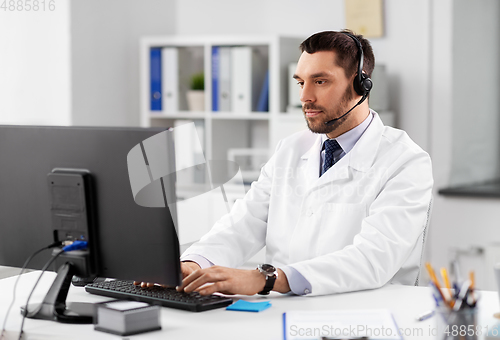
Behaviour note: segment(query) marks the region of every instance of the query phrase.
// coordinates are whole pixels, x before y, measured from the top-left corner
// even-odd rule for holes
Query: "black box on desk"
[[[95,330],[106,332],[123,336],[126,336],[161,329],[160,316],[160,307],[150,305],[144,302],[130,301],[122,301],[121,300],[96,304],[96,309]]]

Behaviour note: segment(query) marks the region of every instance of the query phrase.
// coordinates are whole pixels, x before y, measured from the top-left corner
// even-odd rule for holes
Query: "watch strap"
[[[263,290],[257,294],[261,295],[268,295],[273,288],[276,280],[276,276],[274,275],[272,276],[266,276],[266,283]]]

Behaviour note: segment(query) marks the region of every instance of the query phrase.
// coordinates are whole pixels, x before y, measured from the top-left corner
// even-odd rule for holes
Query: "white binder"
[[[249,113],[256,110],[259,96],[267,68],[265,64],[264,60],[258,51],[249,46],[233,47],[231,50],[231,78],[232,92],[231,99],[232,111],[236,113]]]
[[[162,49],[162,94],[163,92],[162,101],[162,111],[165,113],[176,113],[179,109],[179,53],[177,48],[173,47],[166,47]]]
[[[231,47],[220,47],[219,52],[219,102],[219,111],[231,111]]]

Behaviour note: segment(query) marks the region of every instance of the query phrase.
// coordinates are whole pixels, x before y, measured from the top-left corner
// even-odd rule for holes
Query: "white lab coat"
[[[298,271],[311,283],[312,296],[381,287],[389,282],[414,285],[418,276],[422,250],[422,234],[426,224],[433,182],[430,157],[402,131],[384,126],[378,115],[373,111],[374,119],[351,151],[320,177],[321,136],[307,130],[294,134],[280,142],[273,157],[262,169],[259,179],[253,183],[245,198],[236,202],[231,212],[232,218],[227,215],[215,224],[211,231],[183,254],[199,254],[218,265],[237,268],[266,245],[266,262],[278,267],[289,265]]]

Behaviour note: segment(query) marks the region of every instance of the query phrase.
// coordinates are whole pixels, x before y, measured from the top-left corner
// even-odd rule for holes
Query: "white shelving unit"
[[[207,159],[226,159],[229,149],[236,148],[267,148],[271,154],[278,140],[283,137],[283,131],[279,128],[281,117],[294,122],[294,127],[287,134],[306,128],[303,118],[299,115],[292,115],[285,112],[288,101],[287,95],[288,83],[288,64],[297,61],[300,55],[299,45],[304,38],[274,36],[174,36],[143,37],[140,44],[141,106],[141,125],[145,127],[156,126],[167,127],[174,126],[176,120],[191,120],[204,127],[204,152]],[[265,53],[268,61],[269,79],[269,112],[248,112],[244,113],[222,112],[212,112],[212,48],[216,46],[222,47],[245,46],[254,47]],[[205,76],[205,111],[199,112],[194,112],[183,110],[175,112],[150,111],[150,48],[175,47],[189,50],[200,56],[199,60],[194,61],[193,74],[202,70]],[[186,96],[181,90],[180,96]]]

